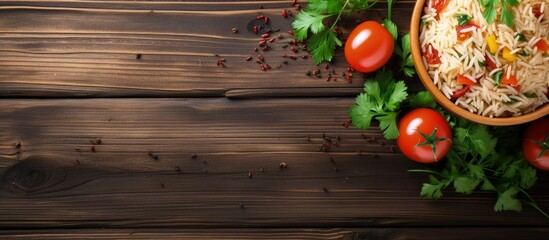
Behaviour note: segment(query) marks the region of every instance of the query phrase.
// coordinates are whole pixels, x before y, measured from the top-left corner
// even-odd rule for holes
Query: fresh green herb
[[[394,39],[396,40],[398,36],[398,30],[396,24],[389,19],[387,17],[383,22],[383,26],[390,32],[393,38]]]
[[[479,62],[479,66],[483,67],[486,66],[487,66],[487,62],[485,61],[481,61],[483,62]]]
[[[523,49],[524,50],[519,51],[518,54],[522,56],[527,57],[531,55],[529,54]]]
[[[517,33],[515,36],[516,39],[518,36],[518,40],[521,41],[527,41],[527,39],[525,35],[521,33]]]
[[[472,18],[472,17],[467,14],[458,13],[457,15],[456,13],[456,16],[458,23],[459,26],[463,26],[467,24]]]
[[[525,97],[530,98],[538,98],[537,94],[535,93],[523,93]]]
[[[400,57],[400,61],[399,63],[400,67],[400,71],[404,73],[405,76],[410,77],[411,77],[416,74],[414,63],[411,53],[410,46],[410,34],[408,33],[401,38],[401,42],[400,46],[397,42],[395,42],[394,53],[398,55]]]
[[[519,144],[518,139],[521,130],[514,127],[489,127],[453,117],[449,113],[443,112],[453,124],[454,136],[452,140],[452,147],[446,156],[446,166],[440,171],[425,169],[414,169],[408,171],[415,172],[429,173],[429,182],[423,184],[420,195],[427,198],[434,199],[442,198],[444,188],[452,186],[457,193],[472,194],[475,190],[494,191],[499,195],[494,207],[494,211],[502,211],[506,210],[521,211],[523,201],[532,206],[547,216],[535,203],[525,190],[533,186],[537,180],[536,171],[522,157],[522,153],[514,151]],[[523,193],[527,200],[520,201],[518,193]]]
[[[411,107],[418,108],[423,108],[425,107],[434,109],[437,107],[437,103],[433,97],[429,92],[425,91],[421,91],[411,95],[409,99],[409,103]]]
[[[369,9],[379,1],[377,0],[348,0],[344,1],[336,0],[309,0],[306,8],[296,16],[295,20],[292,24],[296,40],[303,41],[307,41],[310,43],[308,47],[311,52],[315,65],[325,60],[331,62],[336,46],[342,46],[342,43],[334,31],[337,24],[340,20],[343,13],[350,14],[359,10],[364,10]],[[336,17],[330,26],[325,26],[324,21]]]
[[[406,91],[407,87],[403,81],[396,82],[393,76],[392,72],[384,70],[377,71],[374,79],[367,79],[364,85],[364,92],[357,96],[355,105],[351,106],[348,113],[352,121],[353,125],[360,129],[368,129],[371,123],[374,118],[379,121],[379,126],[383,133],[386,139],[393,139],[397,138],[399,133],[396,120],[401,102],[405,100],[408,95]]]
[[[504,101],[503,103],[507,105],[513,104],[519,101],[513,98],[509,101]]]
[[[392,12],[392,4],[393,0],[389,0],[387,1],[388,13],[387,18],[385,18],[383,22],[383,26],[390,32],[394,40],[396,41],[398,37],[398,30],[396,24],[391,20]]]
[[[495,72],[492,76],[492,77],[495,82],[497,86],[500,86],[502,82],[503,71],[500,70],[500,71]]]
[[[421,23],[422,25],[426,25],[428,22],[428,20],[426,19],[421,19]]]
[[[513,21],[515,17],[513,13],[510,8],[519,4],[518,0],[479,0],[479,3],[485,8],[482,14],[483,16],[489,24],[495,20],[497,16],[496,7],[501,5],[502,13],[501,11],[500,20],[508,26],[512,28],[515,26]]]

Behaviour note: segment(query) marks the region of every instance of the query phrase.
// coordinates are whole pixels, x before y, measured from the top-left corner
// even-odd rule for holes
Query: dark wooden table
[[[319,68],[325,75],[324,63],[317,68],[301,49],[296,60],[281,57],[292,52],[284,47],[292,38],[287,32],[293,18],[284,19],[280,13],[284,8],[294,10],[289,1],[226,1],[222,0],[176,1],[0,1],[0,218],[1,238],[16,239],[121,239],[198,238],[327,239],[472,239],[541,239],[549,234],[549,222],[531,207],[525,206],[525,212],[493,213],[495,197],[492,193],[476,193],[470,197],[448,192],[439,202],[418,197],[425,174],[407,173],[407,169],[422,167],[395,151],[394,142],[384,140],[378,128],[364,131],[340,125],[347,119],[347,110],[361,90],[363,79],[356,74],[350,83],[341,78],[335,81],[306,76],[305,72]],[[258,51],[273,68],[263,72],[255,61],[257,54],[253,50],[261,38],[247,29],[248,23],[257,17],[258,12],[269,16],[272,29],[281,29],[269,52]],[[549,174],[540,172],[538,183],[530,192],[542,208],[549,210]],[[407,32],[414,1],[400,1],[392,14],[402,33]],[[360,15],[364,19],[383,19],[386,15],[386,4],[380,3],[376,8]],[[341,73],[348,68],[339,49],[329,68]],[[340,138],[340,144],[325,152],[319,151],[324,137]],[[349,19],[341,25],[345,35],[356,23]],[[408,79],[408,85],[415,90],[423,88],[417,79]],[[225,68],[216,65],[221,58],[225,59]],[[278,167],[283,161],[289,166],[285,170]],[[368,141],[362,136],[375,137],[377,141]],[[250,54],[255,60],[245,61]]]

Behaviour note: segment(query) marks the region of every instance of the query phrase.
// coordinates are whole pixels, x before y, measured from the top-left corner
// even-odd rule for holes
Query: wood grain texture
[[[369,143],[357,129],[341,127],[340,122],[346,120],[346,110],[353,99],[323,98],[232,100],[221,98],[204,99],[148,99],[0,100],[0,150],[3,154],[0,163],[1,184],[0,191],[0,228],[69,228],[227,227],[326,227],[483,226],[547,226],[538,213],[527,206],[524,213],[493,213],[494,195],[481,192],[468,197],[449,193],[440,201],[423,200],[418,195],[419,189],[426,176],[406,172],[407,169],[422,167],[391,151],[393,143],[382,139]],[[549,209],[549,197],[542,187],[549,184],[547,176],[543,172],[532,194],[542,208]],[[341,139],[339,148],[333,145],[330,152],[319,152],[323,135]],[[381,139],[380,131],[370,130],[363,134]],[[95,153],[89,147],[99,137],[102,144],[94,143]],[[278,168],[282,161],[289,165],[287,169]],[[158,156],[157,161],[149,155],[149,151]]]
[[[266,228],[244,229],[217,229],[213,231],[209,229],[127,229],[113,230],[109,229],[97,230],[85,229],[81,230],[65,229],[63,231],[53,230],[15,231],[8,231],[0,232],[0,236],[12,239],[40,239],[44,240],[53,239],[151,239],[235,239],[243,240],[250,239],[285,239],[304,240],[327,239],[350,240],[397,240],[406,239],[411,240],[416,239],[420,240],[457,239],[481,240],[500,239],[519,239],[527,237],[532,240],[545,239],[549,230],[545,228],[499,228],[489,227],[487,228],[373,228],[351,229],[280,229]]]
[[[323,77],[319,79],[305,76],[306,71],[318,68],[310,58],[302,59],[307,53],[301,50],[296,54],[284,47],[292,38],[287,32],[293,18],[284,19],[279,12],[283,9],[292,9],[289,1],[209,1],[187,2],[149,1],[0,1],[0,93],[2,97],[171,97],[221,96],[229,90],[270,89],[289,90],[293,89],[314,88],[325,96],[341,96],[336,88],[355,88],[354,92],[343,91],[349,96],[356,96],[364,80],[357,73],[350,84],[341,76],[347,67],[340,48],[331,67],[336,70],[339,81],[326,82],[327,72],[322,67]],[[282,30],[272,35],[284,37],[271,44],[273,50],[266,52],[259,51],[273,69],[263,72],[255,61],[258,53],[253,51],[261,38],[247,30],[248,23],[257,17],[259,11],[269,17],[272,28]],[[413,1],[403,1],[395,6],[394,15],[401,32],[407,32]],[[382,19],[386,14],[385,3],[379,3],[378,7],[359,15],[365,19]],[[355,24],[354,17],[343,22],[341,27],[346,35]],[[216,61],[220,58],[226,59],[226,68],[216,67]],[[298,60],[282,58],[285,54],[298,55]],[[233,27],[240,29],[236,35],[230,31]],[[246,61],[247,56],[254,56],[254,61]],[[410,85],[422,86],[418,80]],[[258,9],[261,3],[265,9]]]

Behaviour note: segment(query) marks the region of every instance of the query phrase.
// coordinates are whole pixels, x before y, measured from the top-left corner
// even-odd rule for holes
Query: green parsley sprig
[[[405,35],[401,38],[400,46],[396,41],[395,44],[394,53],[400,57],[399,66],[400,64],[400,70],[405,76],[409,77],[413,77],[416,73],[414,65],[414,62],[411,54],[410,35],[409,33]]]
[[[374,118],[379,121],[379,127],[383,132],[385,139],[393,139],[397,138],[399,134],[397,126],[397,118],[400,108],[400,103],[408,97],[406,84],[402,81],[395,82],[392,72],[383,69],[378,71],[373,79],[366,79],[364,86],[364,92],[357,96],[355,105],[351,106],[348,113],[354,126],[360,129],[368,129],[371,123]]]
[[[470,195],[476,190],[491,191],[497,193],[497,200],[494,206],[494,211],[522,211],[522,203],[527,203],[535,208],[546,217],[549,216],[540,209],[526,191],[534,185],[537,179],[536,170],[525,161],[520,151],[515,151],[520,144],[520,126],[510,127],[490,127],[460,119],[448,113],[435,103],[433,97],[427,92],[420,92],[410,97],[410,105],[417,107],[433,107],[443,114],[452,127],[454,134],[451,148],[447,154],[445,165],[442,170],[422,169],[413,169],[408,171],[413,172],[429,173],[428,182],[423,184],[420,195],[430,199],[440,199],[443,195],[443,190],[452,186],[456,192]],[[518,198],[522,194],[526,199]]]
[[[297,41],[309,41],[308,47],[311,52],[313,60],[317,65],[323,61],[331,61],[333,57],[336,46],[342,46],[342,42],[334,31],[337,24],[340,20],[343,13],[350,14],[359,10],[368,10],[380,0],[348,0],[344,1],[336,0],[309,0],[307,6],[297,15],[295,21],[291,24]],[[335,18],[330,26],[327,26],[323,23],[334,16]]]
[[[496,8],[501,5],[501,11],[500,20],[508,26],[512,28],[514,27],[514,21],[515,16],[510,8],[519,4],[519,0],[479,0],[479,3],[485,8],[482,13],[483,16],[489,24],[495,20],[497,16]]]

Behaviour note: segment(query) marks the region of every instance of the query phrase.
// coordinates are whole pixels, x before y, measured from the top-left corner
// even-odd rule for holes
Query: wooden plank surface
[[[214,231],[207,229],[174,229],[164,230],[152,229],[86,230],[65,229],[61,232],[54,230],[12,231],[0,233],[4,237],[12,239],[41,239],[45,240],[52,239],[148,239],[154,238],[171,239],[265,239],[285,239],[304,240],[327,239],[350,240],[373,240],[382,239],[386,240],[415,239],[421,240],[456,239],[482,240],[493,239],[520,239],[526,236],[531,240],[545,239],[549,230],[545,228],[492,228],[373,228],[351,229],[278,229],[269,228],[251,229],[218,229]]]
[[[342,126],[354,97],[362,88],[363,76],[357,73],[350,84],[340,76],[347,68],[340,48],[330,66],[338,75],[339,81],[326,81],[324,65],[316,66],[305,51],[299,50],[296,60],[283,58],[283,54],[293,54],[285,47],[292,38],[287,32],[293,19],[280,16],[281,9],[293,9],[287,0],[263,1],[210,0],[202,1],[52,1],[23,0],[0,2],[0,239],[158,239],[162,238],[213,239],[424,239],[452,238],[485,239],[519,238],[540,239],[546,236],[549,223],[530,207],[525,206],[525,212],[493,213],[495,197],[492,193],[477,193],[471,196],[448,193],[439,202],[419,198],[419,189],[427,176],[405,172],[409,169],[425,167],[404,158],[391,141],[384,140],[377,129],[362,131]],[[272,29],[280,29],[270,51],[253,51],[261,38],[246,27],[260,12],[269,17]],[[380,20],[386,16],[385,2],[345,20],[340,27],[346,35],[357,23],[356,18]],[[401,33],[407,32],[414,1],[406,0],[395,4],[393,15]],[[549,174],[540,171],[538,183],[530,192],[542,209],[549,209],[549,195],[544,187],[549,184]],[[273,69],[263,72],[254,61],[246,61],[247,56],[257,57],[261,53]],[[413,91],[423,88],[417,79],[406,79]],[[320,68],[323,78],[305,76],[306,72]],[[226,59],[226,68],[215,66],[220,57]],[[328,152],[320,151],[329,138],[332,142]],[[239,28],[238,34],[230,32],[233,27]],[[280,169],[282,161],[289,167]]]
[[[176,97],[221,96],[226,92],[232,90],[263,89],[276,89],[280,92],[293,89],[312,88],[326,96],[354,96],[360,91],[363,81],[359,75],[353,77],[353,83],[345,82],[341,76],[347,67],[341,51],[337,51],[333,66],[339,78],[338,82],[326,81],[327,72],[321,67],[324,75],[321,79],[305,76],[306,72],[317,68],[310,57],[302,59],[307,53],[301,50],[296,54],[284,47],[293,37],[287,33],[293,18],[283,18],[279,12],[283,9],[290,9],[295,12],[288,1],[201,1],[195,2],[135,1],[0,1],[0,97],[144,97]],[[248,23],[257,17],[259,11],[270,18],[271,29],[282,29],[272,35],[284,37],[271,44],[273,50],[266,52],[253,52],[261,37],[247,30]],[[395,6],[393,14],[401,32],[407,31],[414,1],[403,1]],[[377,7],[360,15],[364,18],[381,19],[386,15],[385,3],[380,3]],[[264,73],[255,61],[258,53],[264,55],[265,61],[274,68]],[[342,25],[342,30],[347,34],[356,23],[351,20]],[[226,68],[216,67],[216,61],[220,58],[226,59]],[[297,60],[282,58],[286,54],[299,56]],[[236,26],[240,31],[235,34],[230,31]],[[246,61],[247,56],[254,56],[254,61]],[[411,85],[420,86],[419,81],[415,81]]]
[[[493,213],[494,196],[486,192],[467,197],[449,193],[441,201],[427,201],[418,196],[421,183],[426,176],[406,172],[407,169],[421,167],[393,151],[392,142],[382,140],[378,130],[364,132],[365,136],[380,139],[373,142],[365,140],[361,131],[339,125],[346,119],[346,110],[353,99],[325,98],[230,100],[224,98],[198,99],[146,99],[0,100],[0,134],[1,152],[0,225],[4,228],[99,227],[119,228],[148,227],[348,227],[381,226],[389,227],[422,226],[547,226],[547,221],[540,221],[540,215],[531,208],[522,213]],[[542,173],[532,195],[542,208],[549,209],[549,197],[543,186],[549,184],[549,178]],[[323,134],[333,138],[340,137],[339,148],[333,143],[329,152],[319,152]],[[288,163],[288,169],[279,169],[280,162]],[[99,137],[102,144],[95,143],[93,153],[90,146]],[[149,155],[149,151],[158,156],[157,160]],[[15,147],[18,141],[21,145],[20,150]]]

